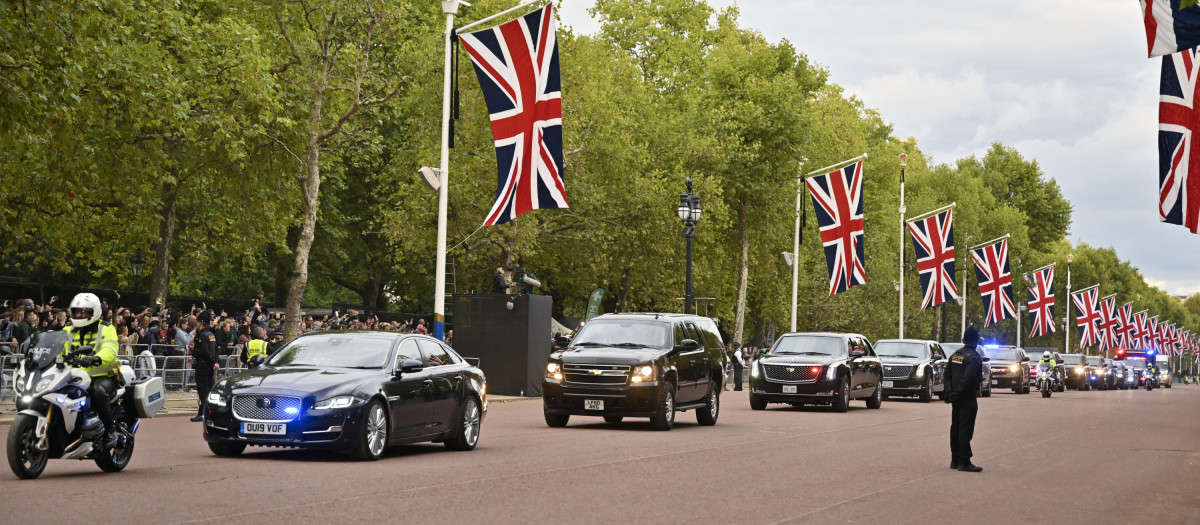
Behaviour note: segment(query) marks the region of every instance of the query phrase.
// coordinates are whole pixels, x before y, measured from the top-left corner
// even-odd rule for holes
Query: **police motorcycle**
[[[1038,366],[1039,371],[1038,376],[1038,388],[1043,398],[1047,398],[1051,397],[1053,391],[1057,388],[1056,383],[1054,369],[1047,363],[1039,363]]]
[[[1148,367],[1142,371],[1144,386],[1147,391],[1151,391],[1156,386],[1158,386],[1158,375],[1153,368]]]
[[[135,378],[134,371],[124,360],[120,367],[118,386],[111,402],[116,428],[117,439],[114,447],[106,449],[103,423],[93,409],[87,393],[92,377],[82,368],[95,358],[83,354],[92,350],[86,346],[63,356],[69,333],[65,331],[36,333],[26,345],[23,361],[15,374],[14,387],[16,393],[18,414],[10,427],[7,442],[7,457],[10,468],[21,479],[36,479],[45,469],[48,459],[92,459],[105,473],[122,471],[131,460],[140,419],[154,417],[165,403],[162,378]]]

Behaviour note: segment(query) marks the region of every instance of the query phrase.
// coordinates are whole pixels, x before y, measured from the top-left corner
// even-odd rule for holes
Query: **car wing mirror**
[[[257,368],[261,366],[265,361],[265,357],[260,354],[254,356],[249,360],[248,365],[252,368]]]
[[[1022,358],[1022,362],[1029,362],[1032,360],[1027,356],[1026,356]]]
[[[690,339],[685,339],[675,346],[675,351],[690,351],[699,348],[699,344],[696,340]]]
[[[990,362],[991,359],[988,357],[982,357],[982,362]]]
[[[423,370],[423,365],[421,361],[410,359],[404,359],[401,364],[396,375],[409,374],[419,372]]]

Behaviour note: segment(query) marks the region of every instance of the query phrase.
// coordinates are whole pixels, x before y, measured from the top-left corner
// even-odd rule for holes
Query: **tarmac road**
[[[215,458],[199,436],[201,426],[182,417],[162,417],[143,423],[133,461],[123,473],[104,474],[90,462],[52,460],[40,480],[22,481],[0,471],[1,523],[290,523],[671,523],[1200,523],[1200,388],[1181,385],[1169,390],[1055,393],[1051,399],[1000,392],[980,402],[974,461],[986,470],[978,475],[949,470],[948,433],[950,410],[946,404],[888,400],[880,410],[868,410],[860,400],[845,414],[772,405],[765,411],[750,411],[745,392],[724,392],[719,423],[714,427],[698,427],[692,412],[679,414],[675,430],[656,433],[645,419],[610,425],[597,418],[573,418],[568,428],[550,429],[543,423],[539,399],[491,403],[477,450],[453,453],[436,444],[395,447],[380,461],[366,464],[332,454],[252,448],[240,459]]]

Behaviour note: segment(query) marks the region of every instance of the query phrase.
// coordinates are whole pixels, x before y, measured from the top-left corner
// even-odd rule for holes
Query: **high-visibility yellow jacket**
[[[117,358],[118,348],[118,337],[115,327],[107,323],[100,323],[96,331],[81,334],[75,327],[70,325],[65,328],[69,335],[69,339],[65,344],[64,353],[68,353],[81,347],[87,345],[93,346],[91,355],[100,357],[102,361],[100,365],[95,367],[83,368],[92,377],[117,376],[119,369],[119,362]]]
[[[267,348],[267,341],[259,339],[253,339],[247,343],[246,350],[245,361],[247,362],[256,355],[262,355],[266,358]]]

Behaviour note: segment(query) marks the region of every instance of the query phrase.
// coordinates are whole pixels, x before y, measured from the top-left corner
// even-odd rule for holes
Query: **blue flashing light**
[[[299,409],[294,407],[287,407],[289,408],[285,408],[284,412],[287,414],[291,415],[295,415],[299,413]]]
[[[995,349],[1000,347],[1000,345],[996,344],[984,344],[983,347],[989,349]]]

